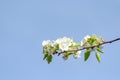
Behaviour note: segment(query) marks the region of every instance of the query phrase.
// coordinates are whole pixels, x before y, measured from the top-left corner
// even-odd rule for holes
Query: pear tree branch
[[[84,47],[79,49],[66,51],[60,52],[55,52],[58,53],[58,56],[63,53],[68,52],[72,52],[70,51],[75,52],[76,52],[80,50],[85,50],[86,49],[93,48],[106,44],[115,42],[119,40],[120,40],[120,38],[118,38],[108,41],[106,41],[102,43],[95,45],[87,47]]]

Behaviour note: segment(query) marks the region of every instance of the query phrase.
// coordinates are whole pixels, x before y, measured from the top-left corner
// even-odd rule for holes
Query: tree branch
[[[106,41],[102,43],[92,46],[88,47],[84,47],[76,50],[72,50],[60,52],[59,51],[58,56],[63,53],[68,52],[76,52],[80,50],[83,50],[91,48],[98,47],[98,46],[106,44],[115,42],[116,41],[120,40],[120,38],[116,38],[116,39],[108,41]]]

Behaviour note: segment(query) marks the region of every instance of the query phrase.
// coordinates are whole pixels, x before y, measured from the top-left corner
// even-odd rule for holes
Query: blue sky
[[[85,36],[89,34],[95,34],[103,36],[105,40],[110,40],[115,38],[120,37],[120,0],[0,0],[0,56],[0,80],[120,80],[120,57],[120,53],[119,51],[120,47],[120,43],[119,41],[112,44],[105,45],[104,50],[105,53],[101,55],[102,60],[100,64],[96,61],[94,54],[92,54],[87,62],[84,62],[83,55],[84,54],[82,54],[80,59],[75,59],[71,56],[69,60],[65,61],[59,56],[60,57],[55,56],[53,57],[53,61],[52,63],[48,65],[46,61],[43,61],[42,45],[41,44],[43,40],[54,40],[60,37],[66,36],[69,37],[74,38],[76,42],[79,42]]]

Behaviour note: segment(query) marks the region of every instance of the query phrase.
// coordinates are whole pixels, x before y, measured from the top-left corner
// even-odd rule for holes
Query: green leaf
[[[74,54],[71,52],[67,52],[63,55],[63,59],[66,60],[68,59],[69,55]]]
[[[55,50],[59,50],[59,46],[58,44],[55,48]]]
[[[101,53],[104,53],[102,49],[98,47],[96,47],[97,51]]]
[[[64,54],[70,55],[74,53],[71,52],[67,52]]]
[[[75,46],[78,47],[80,46],[80,43],[76,43]]]
[[[46,61],[47,59],[47,61],[49,65],[51,61],[52,63],[52,55],[48,55]]]
[[[69,55],[65,55],[67,54],[63,55],[63,59],[66,60],[68,59]]]
[[[89,44],[92,45],[97,41],[96,38],[89,38],[88,41]]]
[[[84,54],[84,61],[87,61],[90,55],[90,51],[87,50]]]
[[[44,56],[43,60],[45,60],[47,58],[48,54],[44,54]]]
[[[100,54],[96,52],[96,58],[99,63],[100,63],[101,60],[100,55]]]

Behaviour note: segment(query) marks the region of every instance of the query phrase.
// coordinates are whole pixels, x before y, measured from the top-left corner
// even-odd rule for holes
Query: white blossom
[[[71,38],[63,37],[64,38],[60,38],[55,41],[59,46],[59,47],[62,51],[66,51],[70,48],[68,47],[71,46],[73,41]]]
[[[43,41],[42,44],[43,47],[49,45],[51,45],[53,43],[49,40],[45,40],[47,41]]]
[[[81,51],[77,51],[74,55],[73,53],[73,56],[75,59],[80,58]]]
[[[92,36],[87,35],[87,37],[86,35],[82,41],[81,39],[81,46],[82,46],[87,43],[87,40]]]
[[[83,41],[85,40],[81,40],[80,44],[81,44],[82,47],[84,43]]]
[[[81,56],[81,50],[89,50],[90,52],[94,51],[97,52],[95,51],[102,53],[103,53],[102,50],[102,45],[99,45],[100,44],[104,42],[103,38],[99,36],[97,36],[93,34],[94,35],[89,35],[85,36],[83,40],[82,39],[80,43],[78,43],[74,42],[73,39],[66,37],[56,39],[58,40],[53,41],[47,40],[42,42],[44,56],[44,60],[45,58],[49,63],[49,59],[47,59],[48,57],[53,55],[56,54],[60,55],[62,52],[63,56],[63,59],[67,60],[71,54],[75,59],[82,57]],[[94,45],[97,45],[99,46],[98,47],[96,46],[94,48]]]
[[[88,38],[92,37],[88,35],[84,37],[84,40],[88,40]]]

